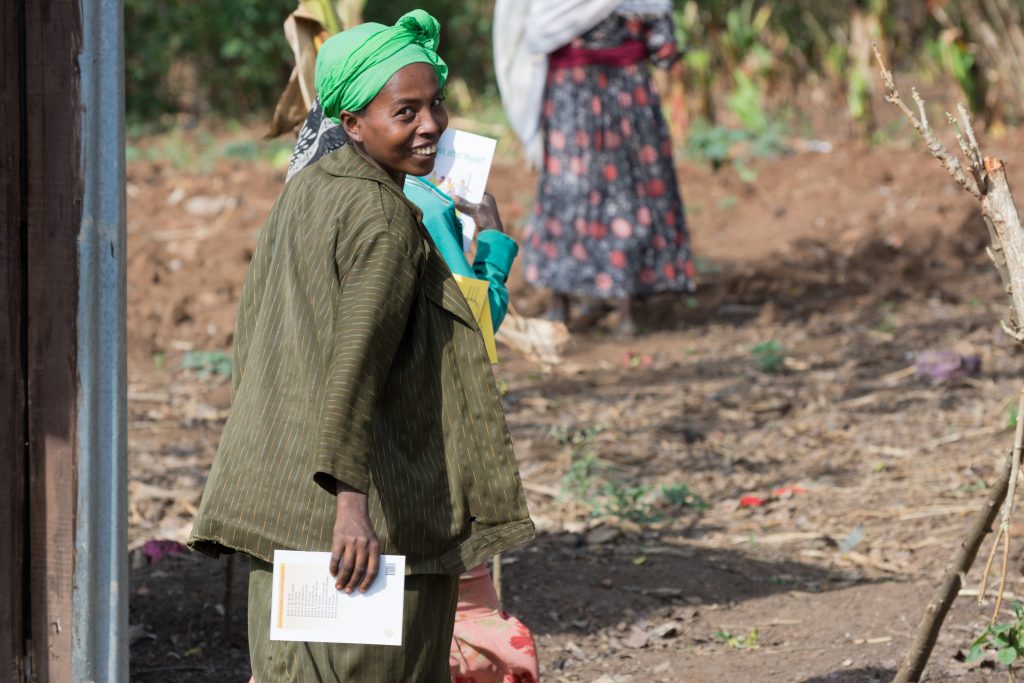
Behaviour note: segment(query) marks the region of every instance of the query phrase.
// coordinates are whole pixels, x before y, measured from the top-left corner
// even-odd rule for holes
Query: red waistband
[[[607,48],[589,49],[566,45],[549,55],[549,65],[550,69],[567,68],[596,64],[608,66],[623,67],[637,63],[647,58],[647,48],[644,42],[638,40],[623,43],[619,46]]]

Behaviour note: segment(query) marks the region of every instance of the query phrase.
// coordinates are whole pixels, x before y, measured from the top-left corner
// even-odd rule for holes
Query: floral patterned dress
[[[685,292],[695,289],[684,212],[672,158],[672,145],[646,61],[625,66],[593,65],[549,69],[542,118],[545,150],[536,202],[525,234],[523,262],[527,281],[558,293],[605,298],[620,298],[664,291]],[[574,41],[571,46],[587,49],[613,48],[637,40],[646,44],[648,58],[659,68],[668,69],[678,58],[671,14],[626,15],[617,11]]]

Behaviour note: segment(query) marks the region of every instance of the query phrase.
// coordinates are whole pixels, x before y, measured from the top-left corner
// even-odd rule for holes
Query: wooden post
[[[79,66],[82,37],[80,0],[6,0],[0,11],[0,216],[0,518],[0,681],[72,681],[72,600],[75,551],[77,356],[78,238],[82,221]]]
[[[24,359],[22,351],[24,314],[23,283],[22,179],[20,170],[22,165],[21,122],[19,98],[8,95],[8,88],[21,91],[22,3],[0,2],[0,78],[5,96],[0,98],[0,244],[0,550],[0,682],[20,681],[24,678],[25,656],[23,587],[26,579],[25,528],[25,472],[27,451],[25,447],[26,393]]]

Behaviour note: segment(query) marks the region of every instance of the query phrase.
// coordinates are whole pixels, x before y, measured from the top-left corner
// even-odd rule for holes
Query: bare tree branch
[[[886,100],[898,107],[912,124],[925,142],[932,156],[939,160],[957,183],[976,198],[980,199],[982,195],[978,185],[973,176],[965,172],[959,161],[935,136],[927,124],[927,120],[922,121],[914,114],[902,99],[895,85],[892,74],[885,65],[875,45],[874,52],[880,68],[880,72],[887,91]],[[919,105],[923,110],[923,104],[919,101]],[[921,100],[919,94],[915,99]]]

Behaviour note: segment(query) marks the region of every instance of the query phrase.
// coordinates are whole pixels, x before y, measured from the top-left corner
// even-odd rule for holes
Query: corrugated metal
[[[75,681],[123,682],[128,680],[127,634],[126,421],[124,127],[123,17],[121,0],[82,0],[83,42],[80,58],[83,207],[79,246],[78,355],[80,390],[77,431],[78,456],[72,656]]]

